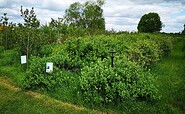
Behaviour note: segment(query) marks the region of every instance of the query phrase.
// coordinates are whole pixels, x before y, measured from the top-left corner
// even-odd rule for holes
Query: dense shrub
[[[139,64],[140,65],[142,66],[140,67],[147,68],[157,61],[159,60],[160,54],[160,50],[158,46],[154,41],[149,40],[145,39],[147,40],[139,40],[132,45],[130,46],[128,46],[128,50],[127,51],[128,57],[130,60],[135,62]]]
[[[48,57],[50,58],[45,57],[41,58],[39,57],[35,57],[33,56],[30,61],[31,65],[30,64],[29,69],[26,73],[26,76],[23,82],[23,88],[27,89],[31,89],[38,90],[36,89],[43,90],[53,90],[57,87],[61,87],[60,86],[65,84],[66,86],[70,84],[68,83],[71,83],[73,79],[72,79],[74,74],[65,69],[67,67],[64,65],[70,64],[66,62],[67,58],[63,58],[64,56],[60,57],[62,58]],[[54,71],[49,73],[46,73],[46,63],[53,61],[54,67]],[[62,64],[61,65],[61,66],[58,65]]]
[[[144,72],[141,68],[134,63],[129,61],[124,57],[122,58],[116,58],[116,68],[112,68],[107,64],[108,62],[105,58],[102,62],[100,59],[97,63],[93,63],[89,66],[84,67],[81,72],[80,81],[80,85],[82,93],[83,96],[85,101],[94,104],[108,103],[122,101],[129,99],[140,99],[151,100],[155,100],[159,98],[158,93],[158,89],[155,87],[153,82],[154,80],[150,73],[148,73]]]
[[[1,54],[4,50],[4,47],[2,46],[0,46],[0,52]]]
[[[46,59],[44,58],[32,57],[32,59],[30,61],[31,65],[29,66],[29,70],[27,71],[25,79],[24,78],[23,88],[30,89],[51,89],[53,85],[54,86],[56,82],[53,81],[55,77],[49,74],[45,73],[46,65]]]
[[[128,99],[138,100],[155,100],[159,98],[158,90],[156,85],[154,85],[155,79],[148,71],[151,65],[158,61],[162,56],[166,55],[166,52],[170,52],[172,45],[172,40],[167,36],[163,35],[147,34],[120,34],[122,35],[109,36],[99,35],[101,36],[82,38],[75,38],[67,39],[64,44],[60,45],[56,45],[50,49],[50,46],[43,47],[43,52],[41,49],[41,53],[40,57],[31,57],[30,66],[26,77],[24,81],[24,88],[29,89],[52,90],[58,87],[74,85],[76,86],[72,89],[76,91],[78,90],[81,95],[83,100],[92,104],[112,103],[123,102]],[[46,62],[54,62],[54,71],[51,73],[45,73]],[[111,63],[110,60],[111,54],[109,53],[111,49],[114,49],[116,58],[115,59],[115,67],[113,68],[110,67]]]
[[[159,46],[159,48],[161,52],[161,56],[168,56],[169,55],[171,51],[173,46],[172,41],[173,39],[167,37],[165,38],[158,38],[156,41],[156,42]]]
[[[40,57],[47,56],[51,55],[52,53],[52,51],[53,45],[49,44],[51,45],[43,45],[41,48],[40,52],[38,52]]]

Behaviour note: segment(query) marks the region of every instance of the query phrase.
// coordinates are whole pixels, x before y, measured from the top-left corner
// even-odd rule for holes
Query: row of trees
[[[58,18],[58,20],[53,19],[52,18],[50,23],[45,25],[41,25],[39,20],[37,17],[33,7],[29,10],[30,9],[23,9],[22,5],[20,11],[22,19],[23,17],[24,22],[23,24],[19,23],[20,24],[14,24],[13,22],[9,22],[9,18],[7,17],[7,13],[4,13],[0,20],[1,28],[0,35],[0,43],[6,50],[9,49],[16,49],[20,50],[20,54],[26,54],[27,56],[27,60],[28,62],[29,55],[32,54],[34,55],[39,54],[39,50],[41,49],[43,45],[47,44],[51,44],[57,41],[57,39],[72,36],[80,36],[84,34],[93,34],[100,33],[104,31],[105,31],[105,20],[103,16],[103,11],[102,7],[104,3],[104,0],[98,0],[95,2],[89,1],[82,4],[78,2],[76,2],[70,5],[70,7],[66,10],[65,15],[63,18]],[[28,68],[28,63],[27,66]]]

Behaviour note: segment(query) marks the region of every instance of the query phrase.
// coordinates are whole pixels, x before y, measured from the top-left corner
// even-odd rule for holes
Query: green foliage
[[[0,31],[2,36],[1,37],[3,38],[0,38],[0,44],[1,44],[5,47],[6,51],[8,49],[13,49],[15,41],[13,27],[14,29],[15,25],[13,22],[8,22],[9,18],[7,17],[7,13],[3,13],[5,14],[1,17],[0,21],[0,25],[4,28]],[[2,21],[2,26],[1,24]]]
[[[13,23],[9,23],[5,13],[1,20],[1,23],[3,20],[3,26],[9,26],[0,33],[0,59],[1,70],[0,71],[1,75],[10,75],[19,76],[17,80],[19,84],[23,80],[22,87],[26,89],[40,90],[59,92],[55,97],[75,103],[90,103],[91,105],[114,104],[118,103],[122,104],[128,101],[132,101],[141,103],[143,101],[154,101],[159,100],[161,93],[158,93],[158,86],[154,84],[157,81],[150,72],[151,66],[161,59],[161,58],[170,54],[174,42],[180,41],[184,42],[184,40],[180,38],[173,39],[172,36],[161,34],[125,33],[121,32],[117,33],[114,31],[109,32],[105,35],[93,36],[89,35],[105,32],[105,20],[103,16],[103,8],[104,0],[98,0],[95,2],[89,1],[82,4],[78,2],[71,4],[64,17],[57,20],[52,19],[48,26],[46,25],[39,28],[40,23],[36,16],[34,9],[23,11],[22,5],[21,7],[21,15],[25,21],[24,26],[21,24],[15,28]],[[158,14],[156,13],[150,13],[144,15],[141,19],[138,25],[138,31],[141,32],[152,33],[161,31],[162,27],[162,23]],[[24,74],[19,74],[21,66],[17,66],[15,69],[9,66],[20,64],[19,57],[22,54],[27,54],[27,61],[30,54],[31,55],[30,66],[26,73],[26,76],[23,81]],[[50,73],[45,72],[46,62],[54,62],[54,71]],[[111,54],[109,53],[112,48],[115,51],[114,68],[110,67],[111,63],[110,58]],[[184,99],[177,98],[174,100],[177,100],[174,105],[178,104],[182,105]],[[178,92],[180,97],[185,94],[178,89],[171,94]],[[61,45],[55,45],[57,38],[62,40]],[[178,64],[174,69],[175,64],[173,63],[172,68],[174,72],[179,68]],[[179,84],[184,91],[183,82],[179,80]],[[170,90],[171,85],[165,84],[169,87],[163,87]],[[161,78],[164,83],[166,82],[165,78]],[[172,82],[177,79],[171,78]],[[18,53],[16,49],[22,50]],[[166,107],[166,109],[170,109],[171,106]],[[166,91],[168,95],[171,92]],[[184,110],[183,106],[179,107]],[[9,49],[15,49],[16,50],[6,50]],[[167,70],[165,73],[169,75]],[[178,80],[182,79],[178,76]],[[85,36],[83,38],[79,36]],[[180,53],[174,53],[178,55]]]
[[[76,27],[79,28],[87,29],[90,34],[94,34],[94,32],[101,32],[105,30],[105,20],[103,16],[103,9],[101,7],[103,6],[104,2],[103,0],[99,0],[95,2],[89,1],[88,1],[83,4],[76,2],[70,5],[70,7],[65,11],[65,15],[64,17],[65,23],[69,24],[68,25],[73,27],[76,28]]]
[[[47,56],[51,55],[52,54],[52,50],[53,46],[52,48],[53,45],[49,44],[51,45],[44,45],[42,46],[40,51],[36,53],[40,53],[39,54],[40,57]]]
[[[3,51],[4,53],[4,47],[2,46],[0,46],[0,56]]]
[[[99,110],[106,110],[106,112],[121,113],[183,113],[184,111],[184,81],[184,51],[182,50],[184,45],[184,39],[175,40],[170,38],[172,36],[156,34],[123,34],[121,35],[114,35],[113,39],[111,35],[106,37],[100,36],[89,38],[71,39],[71,44],[67,42],[63,45],[58,45],[53,48],[52,54],[42,58],[37,57],[33,57],[35,63],[39,64],[43,63],[42,67],[45,67],[45,61],[53,61],[62,55],[54,64],[54,72],[46,76],[55,76],[59,78],[46,78],[43,80],[38,78],[42,78],[45,72],[45,68],[43,68],[43,72],[39,71],[40,66],[35,64],[32,65],[36,66],[32,71],[35,73],[39,72],[40,77],[35,78],[35,83],[39,82],[40,84],[49,80],[55,81],[55,86],[48,89],[43,86],[42,88],[35,84],[30,89],[48,90],[44,92],[55,98],[63,101],[86,106],[89,102],[92,106],[97,106]],[[132,62],[126,57],[129,45],[134,45],[133,48],[137,48],[139,47],[134,47],[140,40],[146,43],[148,49],[148,43],[155,43],[155,46],[160,47],[161,43],[169,42],[165,45],[172,45],[170,42],[178,43],[174,48],[168,57],[166,57],[151,68],[151,71],[144,70],[137,62]],[[82,65],[80,72],[72,72],[64,68],[58,68],[56,65],[57,61],[63,60],[66,54],[67,56],[64,60],[73,57],[73,59],[77,57],[76,64],[79,60],[82,62],[86,61],[85,57],[94,58],[87,61],[90,61]],[[115,67],[111,69],[109,55],[105,58],[101,59],[101,57],[94,55],[99,54],[102,48],[100,47],[112,46],[116,42],[114,49],[116,49],[115,62]],[[3,95],[11,95],[6,98],[10,98],[14,94],[2,93],[2,112],[14,109],[14,103],[22,104],[19,101],[7,103]],[[17,66],[12,69],[2,66],[0,71],[1,75],[14,75],[15,79],[20,77]],[[87,50],[83,52],[94,53],[93,56],[86,54],[83,59],[78,58],[77,47],[83,51],[88,47],[91,51]],[[30,80],[35,75],[29,75],[26,79]],[[8,74],[3,74],[5,70]],[[159,95],[161,100],[157,100]],[[150,101],[156,101],[158,102],[147,102]],[[163,48],[155,48],[159,50]],[[157,80],[153,78],[157,76]],[[96,51],[98,46],[99,51]],[[79,47],[77,45],[79,41]],[[162,51],[160,51],[162,57]],[[68,60],[72,62],[72,59]],[[58,64],[64,64],[62,62]],[[6,89],[2,89],[2,92]]]
[[[52,49],[46,46],[47,49],[42,51],[47,53],[40,53],[42,58],[36,57],[32,57],[30,68],[24,81],[24,87],[30,89],[52,90],[52,89],[66,85],[69,83],[73,85],[72,79],[80,83],[80,88],[79,85],[74,85],[74,94],[78,94],[77,90],[80,92],[86,102],[91,102],[93,104],[109,103],[122,102],[127,99],[138,100],[147,100],[152,101],[158,99],[159,96],[157,88],[154,84],[155,79],[146,71],[165,54],[163,54],[167,49],[171,51],[170,44],[172,46],[170,37],[165,35],[133,34],[120,34],[122,35],[110,36],[105,36],[101,35],[96,37],[78,38],[72,38],[65,41],[65,44],[61,45],[57,45]],[[109,51],[112,47],[116,52],[115,64],[115,68],[110,68],[111,63]],[[45,73],[46,62],[50,61],[54,62],[54,71],[51,73]],[[72,78],[75,74],[79,74],[76,78]],[[165,43],[166,47],[162,47]]]
[[[55,42],[56,42],[57,38],[57,32],[54,27],[48,26],[49,25],[45,25],[41,26],[41,28],[39,32],[41,35],[40,36],[41,42],[40,43],[44,45],[47,44],[51,44]]]
[[[27,27],[36,28],[40,26],[40,23],[36,16],[34,9],[34,7],[32,7],[32,8],[29,12],[29,9],[27,9],[23,11],[23,7],[21,5],[21,11],[20,9],[21,13],[21,18],[22,16],[25,22],[24,25]]]
[[[168,38],[165,36],[161,37],[163,38],[158,38],[157,37],[156,42],[158,45],[159,49],[161,52],[161,56],[168,56],[170,53],[173,47],[173,45],[172,41],[176,39]]]
[[[86,102],[94,104],[108,103],[115,102],[113,103],[120,102],[124,102],[125,100],[132,99],[137,99],[144,100],[142,99],[149,100],[155,100],[159,98],[158,94],[158,90],[154,85],[153,80],[154,82],[154,79],[150,73],[146,73],[138,66],[134,63],[129,61],[124,57],[122,58],[116,58],[116,65],[115,63],[116,68],[112,68],[107,64],[107,60],[105,59],[102,61],[99,60],[97,63],[93,63],[89,66],[84,67],[81,72],[80,80],[80,84],[83,98]]]
[[[160,55],[160,51],[158,45],[154,42],[156,41],[153,41],[146,39],[144,40],[140,40],[136,42],[130,47],[127,48],[129,48],[127,54],[128,52],[128,57],[130,60],[135,62],[142,66],[143,68],[147,68],[157,61],[159,60]]]
[[[7,26],[8,24],[9,17],[8,19],[7,14],[8,13],[4,13],[0,20],[1,23],[2,21],[2,26]]]
[[[71,97],[75,94],[78,94],[78,98],[83,101],[88,102],[92,105],[99,104],[97,105],[106,104],[119,102],[121,103],[127,100],[141,100],[154,101],[159,99],[160,95],[156,85],[154,85],[155,79],[149,72],[149,68],[155,63],[163,56],[165,55],[164,51],[171,50],[172,42],[172,38],[166,35],[152,34],[121,34],[119,35],[114,35],[106,36],[102,35],[94,37],[78,38],[71,38],[66,40],[63,45],[55,45],[52,49],[48,47],[45,51],[45,45],[42,50],[40,57],[32,57],[31,64],[26,77],[24,81],[24,87],[27,89],[52,90],[66,86],[64,89],[66,93],[60,92],[61,96],[67,95],[72,96],[67,98],[60,98],[63,99],[67,99],[72,102]],[[50,62],[50,61],[54,63],[54,71],[51,73],[45,73],[46,62]],[[110,67],[111,63],[110,58],[111,54],[108,52],[113,48],[116,52],[114,62],[115,69]],[[65,90],[68,88],[74,92]],[[72,85],[75,87],[70,88],[70,85]]]
[[[156,13],[149,13],[144,15],[140,18],[142,19],[140,20],[137,28],[139,32],[151,33],[156,32],[160,32],[162,28],[162,23],[160,19],[160,16]]]
[[[55,84],[56,86],[56,81],[53,81],[57,78],[51,74],[47,73],[45,73],[46,65],[46,59],[44,58],[40,59],[42,58],[31,57],[33,58],[29,61],[33,64],[31,64],[29,70],[27,72],[25,79],[24,78],[23,88],[30,89],[38,89],[38,88],[42,90],[47,89],[51,90],[50,89],[54,88]]]
[[[0,62],[1,66],[5,66],[14,65],[18,63],[20,63],[19,58],[19,52],[18,54],[17,50],[5,50],[7,51],[2,51],[4,52],[0,53],[0,57],[4,59],[0,59]]]
[[[27,67],[26,65],[27,69],[29,65],[28,64],[30,54],[33,54],[34,51],[38,51],[39,50],[41,46],[40,42],[42,41],[40,37],[39,38],[40,33],[39,35],[39,30],[37,29],[40,25],[40,23],[36,16],[33,6],[31,10],[28,9],[24,10],[23,9],[22,5],[21,7],[21,11],[20,9],[21,15],[21,16],[24,20],[24,27],[23,25],[19,23],[19,27],[16,28],[17,35],[19,38],[18,40],[21,51],[23,54],[27,54],[26,55],[27,64],[26,62]]]
[[[36,89],[43,90],[53,90],[57,87],[64,86],[64,85],[69,86],[68,83],[72,83],[72,81],[73,81],[71,77],[75,74],[73,74],[67,71],[67,69],[70,69],[74,66],[69,66],[73,63],[70,63],[68,57],[62,56],[63,57],[55,56],[54,56],[50,58],[43,57],[43,58],[33,56],[30,61],[31,64],[29,70],[27,71],[25,79],[24,78],[23,88],[27,89],[31,89],[36,90]],[[49,73],[46,73],[46,63],[50,61],[53,61],[54,65],[54,71]],[[61,70],[65,68],[66,70]],[[70,76],[71,74],[72,76]]]

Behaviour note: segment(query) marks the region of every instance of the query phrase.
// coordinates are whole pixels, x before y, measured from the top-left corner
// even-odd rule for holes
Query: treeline
[[[42,26],[35,12],[33,7],[29,10],[30,9],[25,9],[21,6],[20,12],[21,16],[24,21],[24,23],[19,23],[17,24],[13,22],[9,22],[9,19],[6,12],[3,16],[2,15],[0,22],[1,22],[0,41],[0,45],[4,47],[5,50],[11,49],[15,49],[19,51],[20,55],[25,54],[27,55],[27,61],[28,59],[30,54],[34,55],[38,55],[41,48],[44,45],[56,43],[62,43],[66,38],[73,37],[77,37],[89,35],[93,35],[105,33],[105,20],[103,14],[103,9],[101,8],[104,4],[104,0],[98,0],[95,2],[89,1],[82,4],[78,2],[76,2],[70,5],[68,9],[66,9],[64,17],[60,18],[56,20],[52,18],[50,23]]]

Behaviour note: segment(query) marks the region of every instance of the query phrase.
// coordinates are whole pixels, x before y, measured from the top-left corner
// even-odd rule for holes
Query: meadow
[[[185,65],[183,64],[185,60],[184,54],[185,46],[185,40],[183,35],[175,35],[155,33],[124,33],[120,34],[97,35],[77,37],[72,37],[62,40],[61,44],[54,43],[41,46],[41,49],[37,50],[36,54],[30,55],[28,63],[29,67],[27,68],[26,64],[20,64],[20,59],[21,53],[15,49],[6,50],[2,45],[0,48],[0,75],[1,81],[0,85],[1,93],[0,92],[1,99],[0,112],[3,113],[63,113],[125,113],[176,113],[183,114],[185,111],[184,99],[185,94],[184,71]],[[48,73],[46,71],[46,62],[52,62],[54,67],[53,71]],[[111,51],[114,51],[114,66],[112,68]]]

